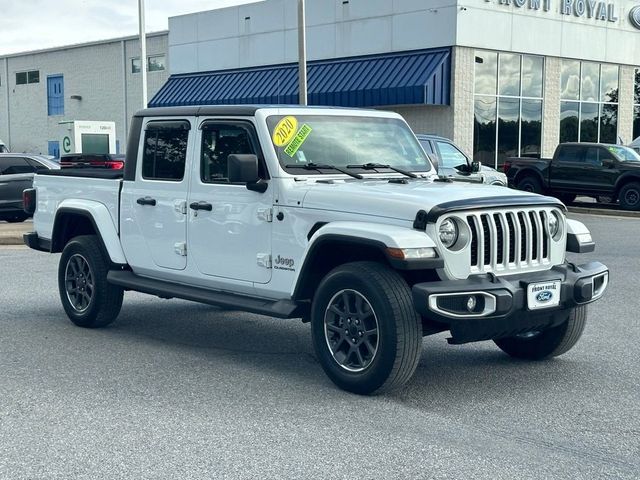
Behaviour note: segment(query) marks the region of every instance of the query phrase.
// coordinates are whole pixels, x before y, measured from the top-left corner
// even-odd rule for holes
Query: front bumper
[[[419,314],[431,321],[446,325],[452,334],[452,343],[461,343],[512,336],[534,330],[555,326],[564,322],[571,309],[597,300],[603,295],[608,283],[608,268],[599,262],[591,262],[580,266],[568,263],[554,267],[547,271],[500,277],[491,274],[471,277],[465,280],[429,282],[416,284],[412,289],[414,305]],[[560,282],[559,305],[546,308],[530,308],[527,292],[528,284]],[[469,297],[474,297],[474,308],[470,309],[468,302]]]

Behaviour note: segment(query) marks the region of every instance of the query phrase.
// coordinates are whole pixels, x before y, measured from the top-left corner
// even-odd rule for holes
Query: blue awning
[[[308,62],[308,104],[315,105],[357,107],[428,104],[433,105],[448,105],[450,101],[450,48]],[[172,75],[149,103],[150,107],[231,104],[298,104],[298,64],[272,66],[210,72]]]

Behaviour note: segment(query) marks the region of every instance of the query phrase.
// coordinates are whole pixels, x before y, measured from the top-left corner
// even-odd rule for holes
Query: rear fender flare
[[[54,226],[52,234],[52,243],[57,237],[61,223],[59,220],[64,214],[78,215],[87,218],[93,225],[94,229],[103,245],[105,251],[113,264],[127,264],[127,260],[121,245],[119,236],[116,225],[107,207],[101,203],[89,200],[84,200],[67,199],[60,203],[55,215]],[[56,247],[52,244],[52,250]]]

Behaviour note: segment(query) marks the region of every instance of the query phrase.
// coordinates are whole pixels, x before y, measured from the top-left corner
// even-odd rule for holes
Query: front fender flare
[[[307,268],[314,253],[322,244],[328,241],[338,241],[377,247],[383,251],[389,248],[405,249],[412,248],[433,248],[437,251],[437,247],[434,241],[423,231],[419,231],[412,228],[368,222],[349,222],[339,221],[326,224],[313,233],[308,243],[301,259],[301,268],[297,270],[293,283],[292,297],[295,297],[302,280],[307,272]],[[429,259],[432,264],[431,268],[441,268],[442,258]]]

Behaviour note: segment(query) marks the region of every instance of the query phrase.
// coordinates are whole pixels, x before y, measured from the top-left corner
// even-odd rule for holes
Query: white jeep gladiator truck
[[[566,218],[565,206],[556,199],[492,186],[454,182],[438,177],[409,127],[399,115],[389,112],[326,108],[242,106],[163,107],[139,111],[132,120],[124,172],[87,169],[52,171],[36,175],[33,189],[24,192],[25,209],[34,215],[35,231],[25,235],[25,243],[38,251],[61,252],[58,279],[61,302],[69,318],[80,327],[103,327],[114,321],[120,312],[124,291],[133,290],[167,298],[179,298],[281,318],[300,318],[311,323],[312,341],[320,363],[330,379],[343,389],[364,394],[385,391],[403,384],[413,375],[421,355],[422,336],[449,330],[451,344],[490,340],[513,358],[540,359],[561,355],[575,344],[585,327],[587,304],[601,298],[608,284],[608,269],[601,263],[572,264],[565,259],[566,252],[591,252],[595,246],[585,225]]]

